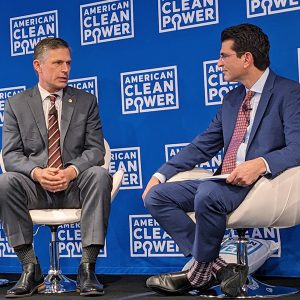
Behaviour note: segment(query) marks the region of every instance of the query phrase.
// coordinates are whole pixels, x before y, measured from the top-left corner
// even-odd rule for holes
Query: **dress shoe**
[[[248,267],[243,265],[233,264],[229,264],[226,266],[217,271],[216,278],[220,285],[222,291],[226,296],[235,297],[242,293],[242,288],[245,283],[246,283],[248,272]]]
[[[78,292],[83,296],[90,296],[103,295],[104,293],[103,285],[99,282],[95,273],[95,263],[81,263],[78,270],[77,283],[77,292]]]
[[[192,286],[187,277],[189,269],[184,271],[176,272],[172,273],[156,275],[148,278],[146,282],[146,286],[151,289],[158,293],[165,295],[182,295],[190,291],[194,290],[203,291],[208,289],[214,285],[215,281],[213,275],[210,281],[205,284],[199,287]]]
[[[18,298],[30,296],[37,292],[41,292],[45,291],[44,278],[42,274],[41,269],[39,264],[29,263],[22,266],[23,270],[23,271],[20,278],[13,288],[7,291],[6,297],[9,298]]]

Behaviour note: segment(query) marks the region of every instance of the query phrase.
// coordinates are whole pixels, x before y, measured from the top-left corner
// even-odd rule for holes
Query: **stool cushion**
[[[248,194],[245,199],[237,209],[227,216],[227,228],[246,228],[269,227],[291,227],[300,223],[300,167],[298,166],[285,171],[274,179],[268,179],[265,177],[260,178]],[[192,169],[194,170],[180,173],[171,178],[169,181],[178,181],[190,179],[201,179],[212,175],[211,173],[200,169]],[[193,211],[187,214],[195,221],[195,215]]]
[[[81,211],[81,209],[39,209],[37,210],[30,210],[30,215],[34,224],[57,225],[76,223],[80,221]]]

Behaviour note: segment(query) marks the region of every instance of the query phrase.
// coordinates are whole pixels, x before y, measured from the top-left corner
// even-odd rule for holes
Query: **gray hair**
[[[37,44],[34,49],[34,54],[33,59],[36,60],[41,60],[47,52],[48,50],[52,49],[65,48],[69,49],[70,52],[71,50],[67,42],[60,38],[52,37],[47,37],[47,38],[40,40]]]

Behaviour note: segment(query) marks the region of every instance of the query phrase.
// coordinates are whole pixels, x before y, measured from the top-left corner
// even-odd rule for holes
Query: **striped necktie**
[[[236,165],[236,157],[238,149],[242,142],[245,136],[247,128],[250,122],[251,103],[251,99],[254,95],[256,93],[252,91],[248,91],[240,107],[236,122],[234,131],[228,148],[223,160],[221,174],[229,174],[235,169]]]
[[[60,135],[58,123],[58,114],[57,110],[55,106],[55,103],[57,95],[53,94],[54,95],[49,95],[49,97],[51,104],[48,115],[48,167],[59,168],[63,167],[62,166],[62,161],[60,145]]]

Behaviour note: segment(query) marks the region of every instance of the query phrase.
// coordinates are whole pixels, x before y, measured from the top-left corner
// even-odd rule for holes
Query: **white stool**
[[[228,216],[227,221],[227,228],[234,229],[238,231],[237,246],[237,263],[246,265],[248,264],[247,253],[247,246],[248,240],[245,235],[247,228],[270,227],[291,227],[300,224],[300,167],[294,167],[284,172],[272,180],[263,177],[258,180],[239,207]],[[236,298],[265,298],[263,297],[273,298],[297,293],[299,290],[295,288],[276,286],[272,286],[259,282],[249,275],[247,283],[243,288],[243,293]],[[178,181],[203,178],[213,175],[210,172],[196,168],[190,171],[180,173],[171,178],[169,181]],[[219,285],[209,290],[207,294],[202,296],[222,298],[226,296],[222,294]],[[187,213],[195,223],[196,221],[194,212]]]

